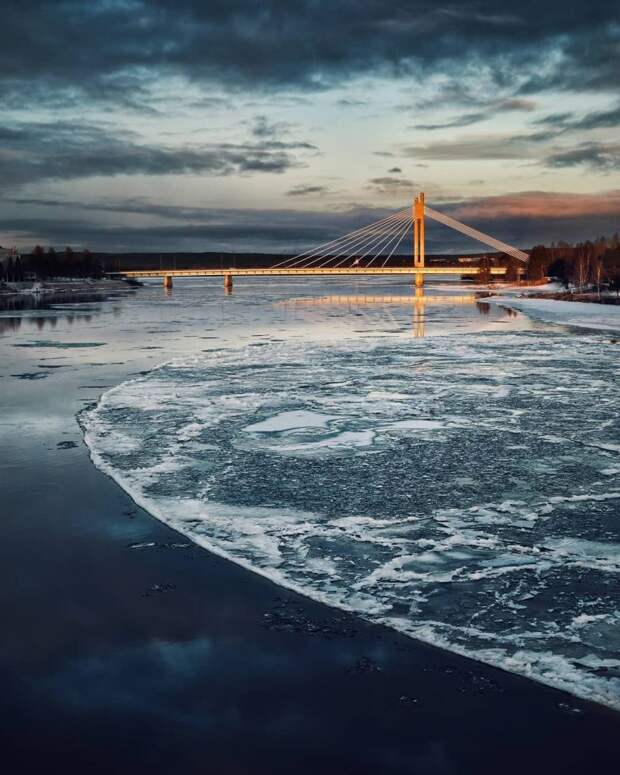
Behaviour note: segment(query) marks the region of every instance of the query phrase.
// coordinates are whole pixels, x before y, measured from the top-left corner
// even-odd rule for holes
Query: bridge
[[[479,267],[426,265],[425,252],[425,218],[430,218],[518,260],[520,266],[525,266],[529,257],[526,253],[485,233],[481,232],[427,206],[424,193],[419,193],[411,206],[400,210],[373,223],[281,261],[268,268],[172,269],[131,270],[107,273],[128,278],[143,278],[162,277],[165,288],[172,288],[174,277],[223,277],[225,289],[231,291],[234,276],[274,277],[281,276],[297,277],[314,276],[414,275],[416,287],[422,287],[425,275],[477,275],[480,271]],[[390,260],[407,235],[412,236],[413,258],[411,266],[387,266]],[[492,266],[488,270],[492,276],[500,276],[506,273],[506,267]]]

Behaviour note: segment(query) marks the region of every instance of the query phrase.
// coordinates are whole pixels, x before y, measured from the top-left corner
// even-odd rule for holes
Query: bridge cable
[[[388,235],[375,250],[372,251],[374,254],[365,266],[369,268],[380,255],[381,255],[382,251],[394,241],[400,233],[402,229],[402,221],[406,221],[405,228],[408,228],[411,221],[411,216],[408,215],[394,226]],[[359,257],[359,261],[366,257],[371,251],[372,250],[368,250],[363,255]]]
[[[390,253],[387,257],[383,263],[381,268],[384,268],[394,253],[397,248],[398,248],[409,229],[409,228],[413,226],[413,219],[409,219],[409,222],[401,234],[399,239],[392,249]]]
[[[388,216],[373,223],[355,230],[346,234],[341,237],[326,242],[302,252],[294,256],[285,258],[270,268],[274,269],[294,260],[297,264],[297,260],[306,256],[310,257],[323,249],[329,249],[329,246],[334,246],[340,242],[346,241],[355,235],[367,232],[370,229],[372,229],[385,222],[391,220],[394,216],[405,212],[409,208],[404,208],[403,210],[393,213]]]
[[[508,254],[523,262],[527,262],[529,258],[528,254],[488,235],[464,224],[442,213],[438,212],[427,206],[425,208],[425,214],[431,218],[448,226],[487,245],[495,248],[500,251]]]
[[[377,259],[381,257],[383,251],[388,249],[397,238],[402,231],[409,229],[412,223],[410,214],[405,220],[405,224],[404,229],[401,228],[401,224],[399,224],[396,230],[391,234],[389,239],[384,243],[382,245],[370,261],[366,265],[366,267],[370,267]]]
[[[392,224],[404,217],[404,213],[395,213],[379,225],[374,224],[366,228],[364,234],[360,234],[344,237],[337,241],[342,243],[334,249],[323,249],[303,258],[295,263],[299,265],[303,263],[302,268],[308,268],[320,261],[327,259],[326,263],[336,259],[340,256],[357,248],[361,245],[364,245],[377,234],[381,234],[390,228]]]
[[[403,215],[398,218],[380,231],[369,240],[367,240],[360,245],[355,246],[355,250],[352,250],[353,246],[349,246],[348,253],[332,268],[337,268],[343,264],[350,258],[355,258],[358,262],[371,253],[378,243],[385,243],[387,234],[387,241],[390,241],[391,236],[400,230],[402,220],[408,216]],[[339,258],[342,252],[326,260],[319,268],[325,267],[329,262],[335,258]],[[362,255],[356,255],[363,251]]]
[[[309,261],[307,256],[304,260],[303,268],[308,268],[320,261],[324,261],[325,265],[331,261],[338,259],[342,255],[348,255],[364,246],[378,234],[382,234],[388,231],[394,223],[405,217],[404,213],[391,216],[390,221],[382,224],[373,228],[363,235],[359,235],[349,238],[334,250],[328,251],[322,250]]]

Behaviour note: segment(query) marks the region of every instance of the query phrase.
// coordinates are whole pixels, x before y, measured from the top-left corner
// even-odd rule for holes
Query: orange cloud
[[[485,198],[458,205],[450,214],[457,218],[488,219],[518,217],[543,218],[547,217],[562,218],[590,216],[620,216],[620,189],[592,194],[582,194],[543,192],[531,191]]]

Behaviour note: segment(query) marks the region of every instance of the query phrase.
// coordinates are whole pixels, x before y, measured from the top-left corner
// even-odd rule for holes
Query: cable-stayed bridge
[[[461,233],[497,251],[513,257],[524,266],[528,260],[527,253],[426,206],[424,192],[414,199],[412,206],[397,211],[375,222],[348,233],[339,238],[318,245],[294,256],[288,257],[267,268],[175,269],[134,270],[110,273],[135,278],[163,277],[165,287],[172,287],[173,277],[224,276],[225,288],[232,288],[233,276],[243,276],[376,275],[413,275],[417,286],[423,285],[425,275],[477,275],[480,268],[473,266],[444,266],[426,265],[425,242],[426,217]],[[412,239],[412,264],[408,266],[390,266],[389,262],[406,239]],[[490,267],[491,275],[504,275],[507,267]]]

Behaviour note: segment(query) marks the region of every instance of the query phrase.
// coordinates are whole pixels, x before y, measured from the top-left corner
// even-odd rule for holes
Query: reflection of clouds
[[[212,672],[212,652],[209,639],[199,639],[187,642],[152,641],[140,646],[132,646],[95,655],[80,657],[69,661],[62,670],[54,674],[45,682],[54,695],[61,698],[64,704],[85,709],[94,709],[120,705],[125,708],[149,710],[156,713],[158,708],[170,710],[168,696],[188,690],[188,685],[195,681],[196,673]]]
[[[95,711],[119,707],[124,710],[141,711],[154,715],[165,715],[167,719],[204,722],[211,692],[222,698],[227,692],[226,687],[239,680],[239,665],[243,664],[248,684],[264,683],[269,685],[288,680],[287,676],[299,666],[295,654],[281,654],[275,659],[272,652],[261,652],[255,643],[230,649],[230,643],[218,639],[199,638],[187,641],[154,640],[68,660],[62,669],[43,681],[37,680],[37,688],[51,693],[64,705],[79,711]],[[194,701],[187,700],[194,691]],[[211,691],[206,695],[206,686]]]

